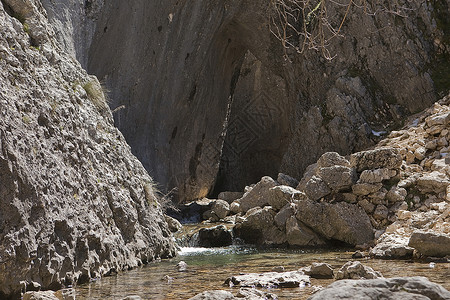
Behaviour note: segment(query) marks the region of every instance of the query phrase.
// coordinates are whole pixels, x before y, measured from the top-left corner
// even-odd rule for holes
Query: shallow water
[[[153,263],[134,270],[122,273],[116,276],[105,278],[76,288],[76,299],[120,299],[129,295],[137,295],[144,299],[187,299],[205,290],[218,289],[224,289],[236,293],[239,288],[230,288],[222,284],[226,278],[230,276],[245,272],[267,272],[278,266],[284,266],[287,271],[297,270],[314,262],[326,262],[338,268],[351,259],[352,252],[323,250],[309,251],[277,249],[260,250],[239,246],[222,248],[211,249],[201,248],[183,248],[176,258]],[[427,276],[431,281],[441,284],[450,291],[450,263],[436,264],[434,268],[430,267],[429,263],[424,263],[405,261],[391,261],[363,259],[362,262],[380,272],[386,277],[403,276]],[[305,299],[311,295],[312,287],[305,288],[277,289],[271,289],[270,292],[277,294],[280,299]],[[176,264],[183,259],[188,265],[188,272],[177,272]],[[334,281],[310,279],[312,284],[325,286]],[[167,274],[171,279],[164,279]]]
[[[337,269],[351,259],[352,252],[341,250],[328,250],[258,249],[246,246],[232,246],[220,248],[183,247],[176,258],[151,263],[143,267],[76,287],[76,299],[121,299],[130,295],[137,295],[144,299],[187,299],[206,290],[222,289],[231,291],[234,295],[238,291],[237,287],[231,288],[222,284],[228,277],[242,273],[270,272],[274,267],[284,266],[286,271],[293,271],[309,265],[314,262],[326,262]],[[450,263],[441,264],[436,263],[433,269],[429,263],[424,263],[409,261],[391,261],[367,259],[360,259],[362,263],[382,273],[385,277],[406,276],[424,276],[450,290]],[[277,294],[280,299],[307,299],[313,291],[312,287],[301,288],[271,289],[266,291]],[[185,245],[194,244],[185,237],[192,236],[200,228],[212,225],[185,225],[178,237],[179,241]],[[312,286],[326,286],[334,280],[320,280],[311,278]],[[186,272],[178,272],[176,266],[179,261],[186,261],[188,268]]]

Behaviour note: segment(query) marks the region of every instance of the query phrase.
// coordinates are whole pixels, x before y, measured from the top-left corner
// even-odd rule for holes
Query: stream
[[[293,271],[309,265],[314,262],[325,262],[337,269],[352,259],[353,251],[341,249],[300,250],[296,249],[258,249],[250,246],[239,245],[218,248],[182,247],[176,258],[154,262],[133,270],[120,273],[116,276],[106,277],[88,284],[80,285],[75,288],[76,299],[121,299],[127,296],[136,295],[144,299],[187,299],[206,290],[224,289],[236,294],[238,287],[231,288],[223,285],[226,278],[241,273],[249,273],[270,272],[275,267],[284,266],[286,271]],[[359,259],[362,263],[382,273],[384,277],[407,276],[425,276],[431,281],[442,285],[450,291],[450,263],[437,263],[433,266],[426,262],[391,260]],[[280,299],[306,299],[314,292],[314,286],[326,286],[335,280],[329,279],[317,279],[311,278],[312,287],[276,289],[271,289],[266,291],[276,294]],[[178,272],[176,265],[181,261],[185,261],[188,267],[186,272]],[[184,230],[194,230],[195,226],[189,224]]]

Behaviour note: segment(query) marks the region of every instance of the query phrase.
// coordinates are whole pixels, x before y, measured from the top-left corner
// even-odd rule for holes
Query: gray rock
[[[234,300],[236,299],[232,293],[228,291],[222,290],[214,290],[212,291],[206,291],[196,295],[196,296],[189,298],[189,300]]]
[[[229,203],[231,204],[234,201],[241,198],[242,197],[244,193],[242,192],[234,192],[227,191],[219,193],[218,198],[219,199],[224,200]]]
[[[374,279],[383,277],[381,273],[373,270],[371,267],[365,266],[358,261],[350,261],[345,264],[336,272],[335,277],[337,280],[346,279]]]
[[[422,174],[416,181],[417,187],[421,192],[426,193],[438,193],[446,191],[446,187],[450,185],[450,181],[449,177],[445,174],[438,171],[432,171],[434,172]]]
[[[404,201],[407,195],[407,193],[406,189],[395,186],[393,186],[386,195],[386,199],[391,203],[395,203]]]
[[[297,220],[295,216],[291,216],[286,222],[286,239],[289,245],[296,246],[316,246],[325,245],[326,243],[322,238],[318,236],[315,232]]]
[[[274,187],[269,190],[268,199],[268,204],[274,209],[278,211],[286,205],[290,203],[294,203],[298,200],[302,200],[307,198],[305,194],[291,187],[282,185]]]
[[[353,169],[349,167],[336,165],[336,166],[318,168],[318,174],[322,179],[333,191],[337,192],[348,189],[355,183],[356,179],[356,175]]]
[[[352,186],[352,190],[354,194],[362,196],[369,195],[369,194],[378,192],[382,187],[382,184],[380,183],[375,184],[365,183],[357,183]]]
[[[0,253],[1,260],[0,294],[17,295],[23,288],[21,282],[31,279],[41,285],[42,289],[59,288],[65,285],[87,282],[92,278],[101,277],[113,271],[126,270],[161,257],[172,257],[176,252],[169,229],[162,212],[163,203],[154,188],[155,184],[139,161],[132,153],[122,134],[116,128],[102,88],[96,77],[88,75],[74,58],[62,50],[56,41],[41,1],[3,1],[0,5],[0,168]],[[23,13],[27,27],[5,11],[4,3],[9,3],[11,15]],[[61,29],[71,31],[67,26]]]
[[[166,221],[168,225],[169,230],[174,233],[175,232],[179,231],[182,227],[181,223],[177,220],[176,219],[166,215],[164,215]]]
[[[232,232],[223,225],[213,227],[209,228],[203,228],[199,230],[198,235],[198,240],[199,246],[204,247],[220,247],[227,246],[232,244]]]
[[[216,215],[219,219],[223,219],[229,214],[230,208],[229,203],[223,200],[215,200],[211,207],[211,213]]]
[[[36,291],[32,292],[27,292],[24,294],[22,299],[25,300],[58,300],[58,298],[53,291],[41,291],[37,292]]]
[[[392,234],[385,233],[379,238],[376,245],[371,249],[369,253],[371,257],[386,259],[407,259],[412,258],[414,249],[408,246],[408,238]]]
[[[318,279],[330,279],[334,277],[333,273],[334,269],[333,268],[330,264],[324,263],[317,263],[315,261],[312,265],[305,270],[305,274],[310,276],[310,277]]]
[[[315,163],[310,165],[306,168],[306,169],[296,189],[301,191],[305,191],[307,182],[314,176],[316,175],[317,169],[317,163]]]
[[[396,171],[385,168],[381,168],[381,169],[368,170],[364,170],[361,174],[358,183],[379,183],[392,177],[396,175]]]
[[[276,272],[258,273],[252,273],[241,275],[233,276],[226,279],[225,284],[228,285],[232,284],[233,286],[248,287],[280,288],[291,288],[308,285],[310,284],[309,276],[303,274],[303,272],[297,271],[288,272],[280,273]]]
[[[281,173],[279,173],[277,178],[277,182],[281,185],[284,185],[289,186],[293,188],[295,188],[298,186],[299,182],[298,180],[288,175]]]
[[[176,266],[178,271],[180,272],[184,272],[187,271],[188,266],[186,262],[184,261],[180,261]]]
[[[230,204],[230,210],[233,214],[237,214],[241,212],[242,211],[240,205],[240,201],[236,200],[234,201]]]
[[[136,295],[131,295],[129,296],[128,296],[124,298],[120,299],[123,300],[142,300],[142,298],[140,296]]]
[[[243,197],[240,199],[240,203],[241,211],[246,212],[250,209],[256,207],[262,207],[268,204],[268,200],[270,196],[269,189],[278,185],[272,178],[266,176],[261,178],[261,181],[256,184],[250,191],[245,193]]]
[[[341,166],[350,167],[350,162],[344,157],[340,155],[336,152],[326,152],[321,156],[317,162],[317,166],[318,168],[322,168],[336,166]]]
[[[369,242],[373,240],[373,229],[369,218],[363,209],[353,204],[349,204],[345,202],[341,202],[333,204],[327,203],[319,203],[308,200],[299,201],[296,216],[298,220],[302,222],[320,235],[328,239],[333,239],[345,242],[352,245],[361,245]]]
[[[441,257],[450,255],[450,235],[442,233],[415,231],[411,236],[410,240],[408,245],[416,249],[420,253],[426,256]]]
[[[254,288],[248,288],[242,287],[244,288],[240,288],[236,296],[236,299],[255,300],[275,300],[279,298],[274,294],[258,290]]]
[[[304,190],[307,196],[312,200],[316,201],[330,194],[331,190],[328,186],[321,178],[316,176],[312,176],[308,182],[306,184]]]
[[[379,148],[379,149],[364,151],[352,154],[350,158],[350,162],[352,167],[356,169],[357,172],[361,172],[365,170],[377,169],[382,168],[393,169],[397,169],[401,166],[402,162],[402,158],[397,149],[393,148]]]
[[[282,231],[275,225],[274,220],[276,213],[270,206],[262,208],[257,207],[257,208],[250,209],[244,217],[245,219],[240,223],[236,224],[233,228],[234,236],[242,239],[247,243],[254,244],[279,245],[286,242],[286,237],[284,231]]]
[[[382,205],[377,205],[374,212],[373,213],[373,217],[378,220],[382,220],[387,219],[389,212],[388,208],[386,206]]]
[[[385,299],[424,300],[428,299],[435,300],[443,300],[450,299],[450,292],[445,289],[440,285],[430,282],[426,277],[397,277],[393,278],[364,280],[341,280],[333,283],[326,288],[311,296],[308,300],[325,300],[344,299],[367,300]]]
[[[294,215],[295,215],[296,206],[294,203],[290,203],[288,204],[287,204],[275,215],[274,220],[275,225],[283,231],[286,227],[286,223],[289,218]]]

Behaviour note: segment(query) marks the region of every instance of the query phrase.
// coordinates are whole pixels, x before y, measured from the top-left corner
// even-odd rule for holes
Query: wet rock
[[[215,201],[214,201],[211,207],[211,213],[216,215],[218,218],[219,219],[223,219],[229,214],[230,208],[229,203],[223,200],[217,200]]]
[[[327,167],[319,168],[317,173],[328,186],[331,189],[336,192],[348,189],[355,183],[356,179],[356,175],[353,169],[349,167],[336,165],[336,166]]]
[[[268,204],[274,209],[278,211],[286,205],[294,202],[298,200],[306,199],[307,198],[305,194],[291,187],[282,185],[274,187],[269,190],[270,194],[268,196]]]
[[[443,300],[450,299],[450,292],[445,289],[440,285],[430,282],[426,277],[398,277],[394,278],[361,280],[341,280],[333,283],[326,288],[318,292],[307,300],[324,300],[347,299],[365,299],[369,300],[384,299],[424,299]]]
[[[178,271],[180,272],[184,272],[187,271],[188,266],[186,262],[184,261],[180,261],[176,266]]]
[[[232,244],[232,232],[223,225],[213,227],[209,228],[203,228],[199,230],[198,235],[198,240],[199,246],[204,247],[220,247],[227,246]]]
[[[224,191],[226,192],[222,192],[218,195],[218,199],[224,200],[225,201],[231,204],[234,201],[241,198],[244,194],[243,192],[236,192]]]
[[[365,170],[369,170],[382,168],[393,169],[397,169],[401,166],[402,162],[402,158],[397,149],[393,148],[379,148],[379,149],[364,151],[352,154],[350,158],[350,162],[351,166],[355,168],[357,172],[361,172]]]
[[[362,252],[358,250],[356,252],[352,254],[352,258],[355,259],[360,259],[365,257],[365,254]]]
[[[177,220],[176,219],[169,216],[165,215],[165,219],[169,227],[169,230],[174,233],[175,232],[179,231],[182,227],[181,223]]]
[[[283,173],[279,173],[277,178],[277,182],[281,185],[284,185],[289,186],[293,188],[295,188],[298,186],[299,182],[298,180],[290,176]]]
[[[415,231],[411,236],[410,240],[408,245],[416,249],[417,251],[426,256],[441,257],[445,256],[450,255],[450,235],[448,234],[431,232]]]
[[[303,272],[295,271],[290,272],[286,272],[282,273],[275,272],[261,273],[252,273],[241,275],[233,276],[226,279],[225,284],[230,286],[230,282],[233,286],[250,287],[278,288],[292,288],[301,286],[310,285],[310,281],[309,276],[303,274]]]
[[[214,290],[212,291],[206,291],[196,295],[196,296],[189,298],[189,300],[234,300],[236,299],[232,293],[228,291],[222,290]]]
[[[312,263],[312,265],[304,270],[305,274],[308,275],[313,278],[320,279],[329,279],[333,278],[333,274],[334,270],[330,264],[324,263],[318,263],[314,262],[316,263]]]
[[[383,277],[381,273],[373,270],[371,267],[365,266],[358,261],[349,261],[340,268],[337,272],[335,276],[336,280],[347,279],[374,279]]]
[[[285,272],[285,267],[283,266],[277,266],[273,268],[272,269],[273,272],[277,272],[280,273]]]
[[[277,295],[270,293],[258,290],[254,288],[246,288],[242,287],[244,288],[240,288],[236,296],[236,299],[255,300],[274,300],[278,299]]]
[[[242,212],[246,212],[250,209],[256,207],[262,207],[268,204],[269,193],[269,189],[274,187],[278,185],[272,178],[266,176],[262,177],[261,181],[256,184],[250,191],[246,192],[240,200],[240,206]]]
[[[302,223],[298,221],[295,216],[291,216],[286,222],[286,239],[289,245],[298,246],[315,246],[324,245],[327,243],[312,230]]]
[[[27,292],[24,294],[22,299],[25,300],[58,300],[58,298],[53,291],[41,291],[37,292],[36,291],[32,292]]]
[[[316,201],[328,195],[332,192],[331,190],[325,182],[320,177],[316,176],[312,176],[305,185],[304,190],[307,196],[312,200]]]
[[[393,234],[385,233],[378,240],[376,246],[371,249],[369,253],[371,257],[386,259],[408,259],[412,257],[414,250],[413,248],[408,246],[409,238],[402,236]]]
[[[345,202],[332,203],[319,203],[309,200],[299,201],[296,215],[297,219],[306,225],[320,235],[328,239],[335,239],[353,245],[361,245],[369,242],[373,240],[373,229],[369,218],[362,208],[354,204],[349,204]]]
[[[247,243],[254,244],[265,244],[269,245],[273,244],[278,245],[282,244],[286,242],[286,237],[284,231],[280,230],[274,223],[274,219],[276,212],[269,206],[262,208],[257,207],[249,210],[241,223],[236,224],[233,229],[235,237],[239,237]]]

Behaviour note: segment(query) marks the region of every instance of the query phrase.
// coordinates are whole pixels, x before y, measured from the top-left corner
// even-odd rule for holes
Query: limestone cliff
[[[0,4],[0,297],[19,297],[21,291],[40,288],[54,289],[136,266],[160,257],[174,256],[174,247],[153,188],[153,182],[141,164],[132,154],[123,136],[113,125],[113,119],[98,80],[84,71],[78,62],[63,52],[56,42],[53,30],[48,23],[46,13],[40,2],[31,0],[2,0]]]

